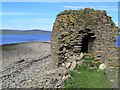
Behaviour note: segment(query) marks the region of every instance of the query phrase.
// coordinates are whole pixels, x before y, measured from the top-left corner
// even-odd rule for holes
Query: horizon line
[[[1,30],[16,30],[21,31],[25,30],[23,31],[28,30],[40,30],[45,31],[49,31],[51,30],[39,29],[9,29],[3,28],[5,29],[1,28],[0,29]]]

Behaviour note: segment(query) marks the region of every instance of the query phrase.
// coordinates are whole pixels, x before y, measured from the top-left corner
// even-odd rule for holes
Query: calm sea
[[[116,41],[115,46],[116,46],[120,47],[120,35],[119,35],[117,36],[116,37]]]
[[[41,41],[50,41],[51,37],[51,34],[49,33],[47,34],[0,34],[0,45],[7,44],[15,43],[28,42]],[[116,41],[115,45],[120,47],[120,35],[116,37]]]
[[[51,36],[50,32],[49,34],[0,34],[0,45],[6,44],[19,43],[24,42],[28,42],[41,41],[50,41]]]

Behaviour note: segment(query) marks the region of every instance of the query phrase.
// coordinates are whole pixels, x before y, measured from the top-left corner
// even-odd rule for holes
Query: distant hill
[[[47,31],[35,29],[31,30],[23,30],[25,31],[19,30],[14,30],[6,29],[2,29],[1,31],[0,29],[0,34],[46,34],[50,33],[51,35],[51,31]]]

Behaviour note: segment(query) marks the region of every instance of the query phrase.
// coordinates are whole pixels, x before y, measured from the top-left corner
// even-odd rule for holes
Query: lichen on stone
[[[79,57],[81,52],[94,53],[94,55],[97,59],[98,56],[100,59],[100,60],[104,61],[105,58],[109,59],[114,56],[117,55],[117,49],[113,49],[115,48],[114,41],[114,39],[118,32],[119,28],[115,25],[110,16],[108,16],[106,11],[104,10],[96,10],[89,8],[84,8],[86,9],[76,10],[66,10],[58,14],[55,22],[53,28],[52,32],[51,45],[51,52],[52,56],[53,62],[55,62],[55,65],[61,65],[61,63],[65,62],[70,60],[70,57]],[[103,52],[95,53],[95,52],[97,51],[101,51]],[[56,47],[54,48],[52,48],[52,47]],[[115,59],[116,58],[112,59],[115,60]],[[113,54],[110,54],[111,53]]]

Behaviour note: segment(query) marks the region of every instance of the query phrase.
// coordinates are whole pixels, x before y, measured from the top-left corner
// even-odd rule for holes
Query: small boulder
[[[71,65],[71,63],[69,62],[66,63],[66,68],[69,68]]]
[[[80,55],[80,59],[82,59],[84,55],[81,51]]]
[[[21,59],[15,62],[16,64],[21,63],[25,61],[25,59]]]
[[[69,75],[65,75],[61,78],[63,79],[67,78],[67,80],[70,78],[72,78],[72,76],[68,74]]]
[[[77,64],[78,66],[82,66],[83,62],[83,60],[79,61],[77,61]]]
[[[62,66],[65,67],[65,65],[66,64],[62,63]]]
[[[70,67],[70,70],[73,70],[76,66],[76,61],[73,61]]]
[[[113,78],[112,80],[111,78],[110,82],[114,82]]]
[[[101,63],[103,64],[100,64],[99,69],[101,70],[105,70],[106,68],[106,67],[105,63]]]

